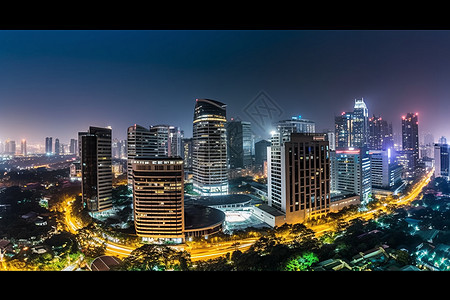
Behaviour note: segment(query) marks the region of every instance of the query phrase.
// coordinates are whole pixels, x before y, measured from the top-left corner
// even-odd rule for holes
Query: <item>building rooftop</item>
[[[212,196],[197,196],[191,197],[185,195],[185,204],[196,204],[206,206],[215,206],[222,205],[239,204],[243,205],[245,204],[249,204],[252,199],[249,195],[241,194],[228,194],[230,195]]]
[[[185,230],[192,230],[211,227],[225,221],[225,213],[215,208],[209,207],[203,205],[191,204],[186,204],[185,202],[184,210],[185,226]]]

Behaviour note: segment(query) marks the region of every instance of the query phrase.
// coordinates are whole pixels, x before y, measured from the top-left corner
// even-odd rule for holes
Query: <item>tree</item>
[[[128,257],[124,259],[121,265],[118,269],[123,270],[150,271],[179,270],[185,271],[189,269],[190,265],[190,254],[185,251],[177,251],[167,246],[151,244],[146,244],[132,251]]]
[[[319,261],[317,257],[314,253],[310,252],[305,252],[300,255],[290,260],[289,260],[284,269],[284,270],[289,271],[306,271],[311,270],[311,265],[314,263]]]

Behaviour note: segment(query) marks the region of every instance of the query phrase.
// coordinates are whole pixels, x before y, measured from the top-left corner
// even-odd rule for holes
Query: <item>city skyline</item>
[[[227,104],[228,117],[252,122],[252,130],[259,129],[258,134],[270,135],[270,124],[260,124],[255,108],[262,93],[267,103],[277,109],[276,114],[265,120],[275,122],[296,115],[315,121],[318,131],[334,128],[334,116],[351,109],[354,99],[364,98],[371,116],[375,114],[392,122],[394,133],[401,133],[401,117],[409,112],[420,114],[420,132],[431,132],[435,137],[450,136],[450,130],[445,127],[447,90],[445,79],[449,74],[449,58],[444,55],[450,47],[450,31],[444,30],[204,30],[11,30],[2,30],[0,40],[4,41],[0,54],[2,64],[0,97],[3,105],[0,115],[0,141],[26,139],[29,145],[44,144],[45,137],[58,138],[65,145],[82,130],[90,126],[112,127],[113,138],[126,139],[127,128],[135,123],[146,127],[158,124],[168,124],[180,127],[188,138],[192,136],[193,106],[197,98],[215,99]]]

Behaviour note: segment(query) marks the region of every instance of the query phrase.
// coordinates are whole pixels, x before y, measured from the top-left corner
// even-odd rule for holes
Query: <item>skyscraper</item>
[[[154,157],[157,157],[158,151],[158,143],[157,136],[148,129],[136,124],[127,128],[127,164],[128,184],[131,189],[132,185],[132,162],[134,159]]]
[[[338,191],[344,193],[353,193],[360,196],[361,201],[368,201],[369,197],[372,193],[371,170],[371,166],[369,152],[363,148],[349,148],[345,149],[338,149],[334,152],[331,153],[332,174],[331,179],[331,186],[333,191]]]
[[[439,143],[434,144],[434,149],[435,171],[435,177],[443,177],[449,180],[450,176],[450,166],[449,149],[449,145],[444,140],[440,139]]]
[[[23,139],[21,141],[21,153],[23,156],[27,156],[27,150],[26,141],[27,140]]]
[[[368,110],[363,98],[359,99],[355,99],[354,109],[353,112],[344,112],[340,115],[335,117],[335,128],[336,148],[358,147],[358,148],[367,146],[368,142],[369,129],[368,126]]]
[[[372,150],[386,150],[389,148],[393,149],[393,140],[392,123],[389,123],[380,116],[376,117],[374,114],[373,117],[369,118],[369,129],[368,144],[368,148]]]
[[[363,98],[359,99],[355,99],[354,109],[353,114],[353,127],[352,132],[353,138],[352,147],[366,147],[368,142],[368,110]]]
[[[45,146],[45,152],[48,156],[49,155],[53,154],[52,147],[52,137],[46,137]]]
[[[83,202],[89,211],[93,213],[100,213],[108,210],[112,208],[112,183],[111,142],[112,130],[109,128],[103,128],[90,126],[88,132],[80,132],[78,137],[81,137],[81,162],[82,184],[82,196]]]
[[[227,141],[227,147],[228,163],[230,168],[242,168],[246,167],[251,166],[252,162],[252,145],[251,126],[250,122],[232,120],[226,123]]]
[[[55,155],[59,155],[60,153],[60,149],[61,151],[60,147],[60,143],[58,138],[56,138],[55,141],[55,149],[54,153]]]
[[[76,155],[78,151],[77,152],[78,148],[77,145],[77,140],[75,139],[70,139],[70,143],[69,150],[70,153]]]
[[[184,186],[183,159],[179,158],[138,158],[132,159],[133,195],[133,200],[135,227],[137,235],[149,240],[169,240],[181,243],[184,239]]]
[[[286,141],[279,143],[279,138],[275,136],[272,140],[271,153],[268,157],[268,201],[269,205],[285,214],[286,223],[292,224],[302,222],[311,218],[319,217],[329,212],[330,206],[330,172],[329,147],[324,134],[314,134],[290,133],[289,137]],[[275,154],[272,150],[276,150]]]
[[[264,140],[262,140],[255,143],[255,165],[260,168],[262,169],[264,164],[264,161],[267,161],[267,146],[268,148],[271,144],[270,141]]]
[[[183,157],[183,151],[184,151],[183,147],[182,140],[184,136],[184,131],[179,128],[181,127],[173,126],[169,126],[167,145],[168,151],[168,156],[171,157]]]
[[[411,175],[415,171],[418,165],[419,153],[419,142],[418,119],[418,113],[407,113],[406,116],[402,116],[402,148],[406,155],[408,162],[408,171]]]
[[[228,195],[227,155],[227,141],[225,124],[226,122],[226,104],[210,99],[196,99],[193,122],[193,190],[201,195]]]
[[[168,157],[169,151],[168,147],[169,133],[169,125],[154,125],[150,126],[150,132],[153,134],[157,141],[157,155],[161,157]]]

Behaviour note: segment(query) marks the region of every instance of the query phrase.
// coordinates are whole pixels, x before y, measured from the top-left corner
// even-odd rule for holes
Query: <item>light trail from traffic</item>
[[[236,250],[246,251],[260,238],[256,237],[251,238],[222,242],[206,247],[189,249],[185,246],[177,247],[177,249],[185,250],[189,252],[191,256],[191,261],[195,261],[207,259],[211,259],[223,256]],[[434,172],[434,167],[419,181],[417,182],[409,193],[399,198],[396,202],[392,203],[397,206],[404,205],[418,198],[423,189],[429,182]],[[105,254],[115,256],[122,258],[129,256],[136,247],[133,247],[104,239],[103,241],[106,246]],[[377,212],[386,210],[386,206],[380,206],[378,208],[363,212],[344,218],[345,223],[353,219],[358,218],[363,218],[367,220],[373,218]],[[316,237],[318,237],[324,233],[335,230],[334,223],[329,223],[312,226],[307,226],[315,232]],[[81,228],[76,221],[70,217],[70,210],[67,208],[65,218],[68,229],[75,231]],[[68,207],[72,203],[68,203]]]

